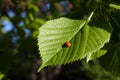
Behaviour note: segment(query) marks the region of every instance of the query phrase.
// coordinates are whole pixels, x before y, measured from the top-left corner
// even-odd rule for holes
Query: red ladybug
[[[66,43],[65,41],[65,46],[68,47],[72,46],[71,45],[71,44],[68,40]]]

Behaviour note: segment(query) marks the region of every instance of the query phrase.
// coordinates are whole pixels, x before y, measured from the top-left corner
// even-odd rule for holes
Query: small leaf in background
[[[39,11],[39,7],[33,4],[31,4],[29,6],[28,5],[29,9],[33,9],[36,13],[37,12]]]
[[[113,8],[118,9],[120,10],[120,5],[112,4],[108,5]]]
[[[0,80],[6,75],[0,72]]]

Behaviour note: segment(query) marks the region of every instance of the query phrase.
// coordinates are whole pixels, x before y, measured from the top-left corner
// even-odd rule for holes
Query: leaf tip
[[[40,72],[44,67],[45,66],[40,66],[37,71],[38,72]]]

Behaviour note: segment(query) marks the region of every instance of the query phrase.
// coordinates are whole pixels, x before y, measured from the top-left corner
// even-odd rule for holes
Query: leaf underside
[[[46,66],[52,65],[63,64],[69,63],[80,59],[87,58],[88,61],[92,59],[92,53],[94,53],[102,48],[106,42],[108,42],[110,37],[110,33],[103,29],[95,27],[90,27],[91,26],[87,25],[85,20],[73,20],[66,18],[59,18],[61,19],[57,19],[49,21],[41,27],[40,28],[39,30],[38,43],[39,48],[41,57],[42,59],[42,64],[39,69],[40,70]],[[66,41],[70,41],[71,45],[70,47],[63,47],[63,46]],[[85,26],[89,27],[88,31],[84,29],[85,28]],[[85,38],[86,35],[85,34],[89,31],[88,37]],[[102,55],[98,55],[96,56],[93,57],[98,57]],[[85,43],[85,39],[87,39],[86,41]],[[85,47],[85,48],[83,47],[84,45]],[[81,50],[82,49],[84,50]]]

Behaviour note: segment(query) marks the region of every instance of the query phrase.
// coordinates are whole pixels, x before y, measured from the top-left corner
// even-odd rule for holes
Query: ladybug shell
[[[65,41],[65,46],[68,47],[72,46],[71,45],[71,44],[68,40],[66,43]]]

